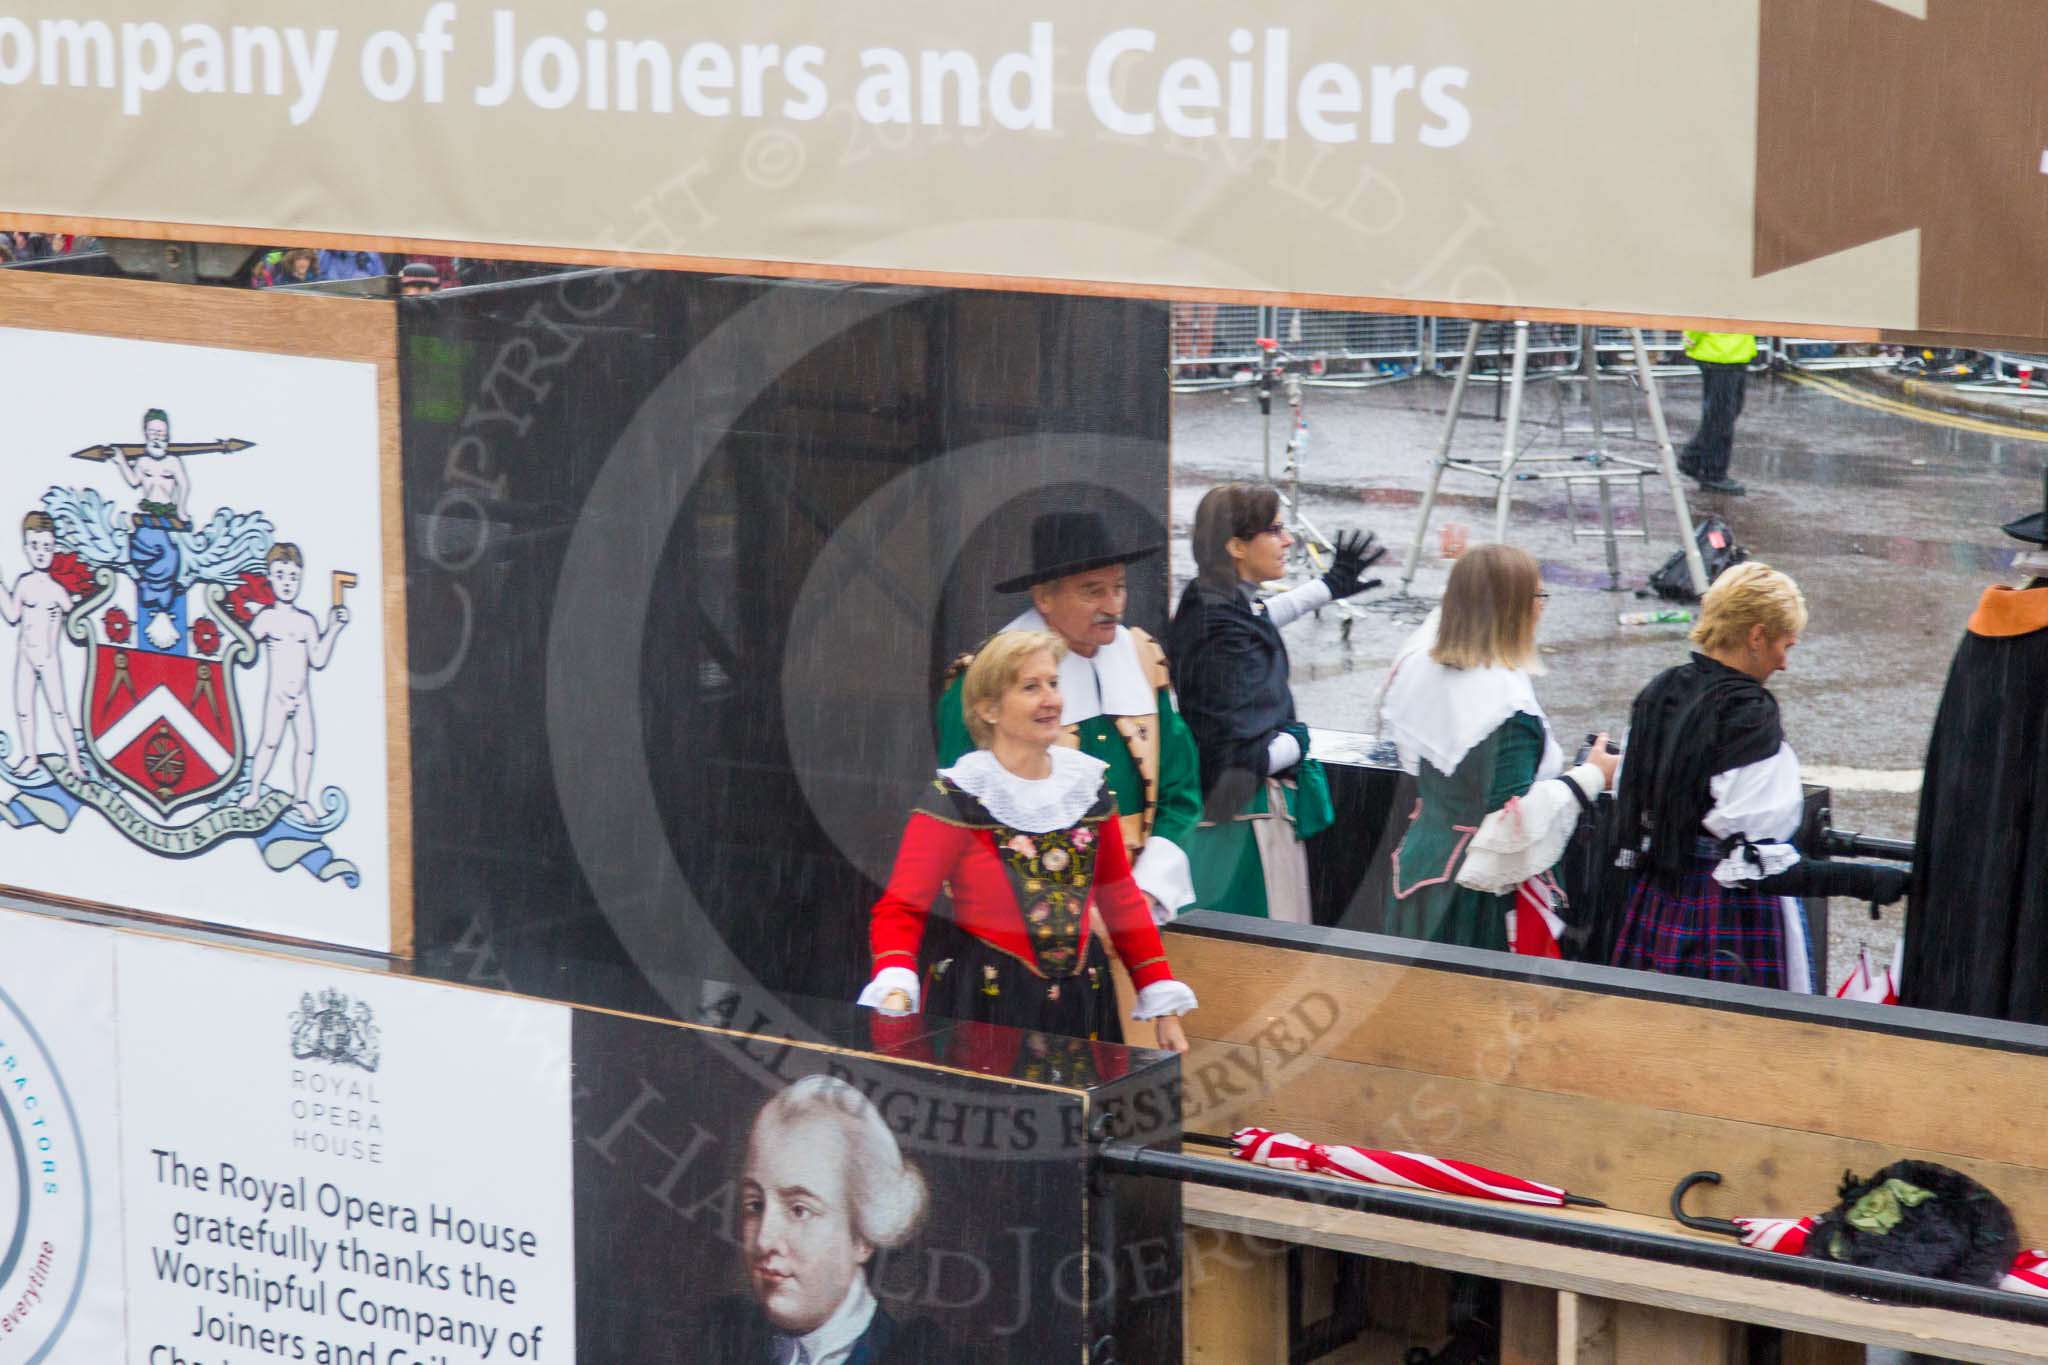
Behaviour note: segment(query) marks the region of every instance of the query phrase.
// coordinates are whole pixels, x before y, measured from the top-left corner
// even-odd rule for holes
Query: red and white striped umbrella
[[[1793,1255],[1803,1254],[1816,1219],[1738,1218],[1731,1220],[1743,1229],[1742,1244],[1762,1251]],[[1998,1286],[2005,1291],[2048,1299],[2048,1252],[2029,1249],[2020,1252]]]
[[[1748,1218],[1739,1217],[1731,1220],[1742,1229],[1741,1245],[1764,1251],[1795,1255],[1803,1254],[1816,1220],[1812,1217],[1795,1219]]]
[[[1275,1169],[1341,1177],[1376,1184],[1534,1205],[1559,1206],[1569,1204],[1599,1206],[1596,1201],[1569,1194],[1561,1188],[1527,1180],[1473,1164],[1414,1153],[1308,1142],[1296,1135],[1258,1128],[1243,1128],[1232,1134],[1233,1154],[1236,1158]]]

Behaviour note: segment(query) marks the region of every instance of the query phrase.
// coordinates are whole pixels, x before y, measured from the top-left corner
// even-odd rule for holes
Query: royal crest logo
[[[291,1053],[295,1060],[324,1062],[355,1067],[375,1073],[381,1061],[381,1034],[368,1004],[357,1000],[352,1004],[349,997],[331,988],[321,991],[317,1000],[311,992],[303,994],[299,1006],[291,1016]]]
[[[189,457],[233,457],[199,467],[231,479],[232,462],[257,446],[245,438],[173,443],[166,410],[145,413],[142,442],[92,445],[71,454],[107,473],[106,486],[51,486],[21,523],[27,572],[0,587],[0,617],[18,629],[17,734],[0,738],[15,795],[0,804],[0,821],[63,833],[88,806],[134,843],[161,856],[187,859],[229,840],[248,839],[274,871],[299,866],[323,881],[360,882],[355,864],[334,855],[325,839],[348,818],[348,798],[339,788],[314,785],[314,687],[351,616],[344,600],[357,574],[331,571],[332,604],[319,617],[297,604],[308,563],[299,545],[279,540],[266,513],[219,507],[205,520],[193,518]],[[242,682],[265,662],[262,698],[245,723]],[[74,646],[83,649],[83,686],[73,692],[63,657]],[[293,757],[288,769],[278,763],[288,742]],[[133,490],[133,510],[116,505]]]

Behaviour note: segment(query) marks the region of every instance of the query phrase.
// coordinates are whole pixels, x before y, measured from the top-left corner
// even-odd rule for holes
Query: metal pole
[[[1402,592],[1406,592],[1416,575],[1427,531],[1459,422],[1462,404],[1474,363],[1480,335],[1480,324],[1475,321],[1470,323],[1447,409],[1445,422],[1401,579]]]
[[[1581,371],[1585,384],[1594,443],[1593,464],[1597,473],[1601,471],[1605,461],[1604,428],[1597,357],[1597,328],[1581,327]],[[1615,533],[1612,482],[1603,475],[1598,481],[1601,523],[1605,555],[1610,581],[1609,591],[1621,591],[1621,580],[1617,541]]]
[[[1511,496],[1514,465],[1518,457],[1518,433],[1524,398],[1529,342],[1529,323],[1517,320],[1514,324],[1514,342],[1510,387],[1505,418],[1506,423],[1496,507],[1495,541],[1505,543]]]
[[[1268,487],[1272,485],[1271,458],[1271,423],[1272,381],[1277,351],[1261,350],[1260,370],[1258,396],[1263,416],[1262,443],[1262,483]],[[1255,318],[1256,335],[1278,341],[1277,329],[1272,325],[1277,316],[1273,308],[1261,306],[1257,311]]]
[[[1695,592],[1703,596],[1709,586],[1693,527],[1665,417],[1660,394],[1641,329],[1631,327],[1630,332],[1640,381],[1643,387],[1663,474],[1672,496],[1682,548]]]

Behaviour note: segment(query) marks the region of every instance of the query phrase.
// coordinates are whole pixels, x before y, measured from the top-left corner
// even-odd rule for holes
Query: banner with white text
[[[1272,294],[1463,308],[1562,309],[1883,329],[2048,337],[2048,297],[2002,285],[2048,267],[2042,139],[2021,102],[2048,54],[2048,9],[2030,0],[1724,0],[1708,5],[1644,5],[1638,0],[1443,0],[1397,5],[1300,0],[1252,12],[1218,0],[1159,7],[1057,0],[1017,10],[915,0],[880,8],[785,0],[735,7],[615,0],[489,5],[448,0],[380,0],[320,11],[143,0],[0,0],[0,114],[11,126],[0,213],[132,223],[138,235],[236,233],[279,246],[299,236],[504,244],[537,254],[620,253],[692,263]]]

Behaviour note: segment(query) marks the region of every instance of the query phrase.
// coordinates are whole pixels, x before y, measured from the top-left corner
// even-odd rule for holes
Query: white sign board
[[[38,894],[379,951],[392,948],[385,639],[384,562],[376,366],[365,363],[0,327],[0,663],[13,679],[14,707],[0,715],[0,852],[6,884]]]
[[[280,1360],[335,1365],[475,1365],[488,1361],[573,1362],[575,1294],[568,1010],[565,1006],[127,936],[119,942],[121,1088],[128,1290],[128,1361],[164,1365],[176,1354],[194,1365]]]

